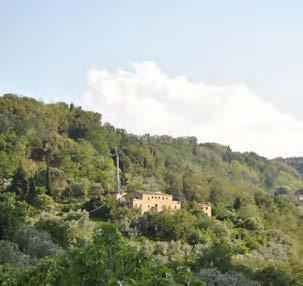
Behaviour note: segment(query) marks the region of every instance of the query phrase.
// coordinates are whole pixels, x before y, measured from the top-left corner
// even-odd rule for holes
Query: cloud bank
[[[189,80],[184,76],[172,77],[166,74],[153,62],[140,62],[133,65],[131,70],[118,70],[113,73],[100,69],[93,69],[88,72],[87,81],[87,89],[84,95],[84,105],[91,109],[102,113],[104,119],[117,127],[123,128],[130,132],[137,134],[166,134],[174,136],[196,136],[200,142],[215,142],[231,146],[232,150],[243,151],[253,151],[270,158],[281,156],[303,156],[303,121],[296,119],[289,114],[280,111],[272,105],[259,97],[242,84],[218,85],[211,85],[200,82],[196,83]]]

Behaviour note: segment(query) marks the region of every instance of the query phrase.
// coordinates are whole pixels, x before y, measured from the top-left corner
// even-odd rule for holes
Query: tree
[[[37,195],[38,193],[35,179],[31,177],[29,177],[24,168],[20,165],[15,171],[11,182],[7,189],[10,193],[11,192],[15,193],[16,197],[16,199],[20,200],[25,201],[28,203],[32,203]]]
[[[50,235],[46,232],[37,230],[35,228],[28,226],[23,226],[18,230],[14,236],[13,241],[18,245],[22,252],[28,255],[34,259],[38,259],[47,256],[52,256],[56,255],[61,252],[61,248],[59,246],[52,242]]]
[[[196,222],[196,218],[184,209],[174,212],[168,210],[157,213],[146,213],[133,224],[137,227],[140,234],[146,236],[151,239],[158,240],[162,240],[166,241],[175,240],[173,241],[180,240],[187,241],[194,229]]]
[[[116,225],[108,224],[104,224],[96,233],[94,237],[94,243],[89,243],[80,248],[72,248],[56,258],[52,259],[47,258],[42,260],[34,267],[17,275],[16,280],[23,285],[60,285],[64,286],[71,285],[123,285],[146,286],[150,285],[154,286],[163,285],[171,286],[176,285],[201,286],[206,286],[202,281],[194,277],[193,273],[186,267],[180,267],[176,269],[166,266],[158,266],[154,259],[142,251],[128,244],[119,232]]]
[[[300,285],[296,283],[295,279],[285,272],[280,270],[275,267],[269,267],[260,271],[256,274],[256,278],[261,281],[264,285],[273,286],[291,286]]]
[[[16,196],[12,193],[0,193],[0,239],[10,239],[18,228],[25,222],[27,217],[29,213],[29,208],[27,204],[23,202],[16,201]]]
[[[255,203],[260,206],[263,206],[268,208],[272,203],[272,198],[267,194],[263,192],[259,192],[255,194]]]
[[[8,189],[8,191],[13,192],[16,194],[16,198],[20,200],[25,200],[28,202],[32,201],[35,195],[36,195],[36,191],[34,183],[34,180],[28,178],[27,174],[22,166],[20,166],[15,170],[14,175],[12,181]]]
[[[236,187],[226,180],[218,179],[214,179],[211,184],[210,195],[210,201],[213,203],[219,203],[228,204],[232,202],[233,196],[237,191]]]
[[[232,286],[230,285],[237,286],[260,286],[260,284],[256,281],[249,280],[249,279],[244,276],[241,272],[230,271],[226,273],[222,273],[216,269],[202,269],[198,274],[206,283],[209,286],[214,286],[218,285],[223,286]]]
[[[45,217],[41,217],[36,226],[38,230],[41,230],[49,233],[53,242],[59,245],[64,248],[66,248],[73,245],[74,246],[80,245],[86,242],[90,235],[90,228],[88,223],[89,217],[88,213],[85,211],[70,211],[60,216],[58,215],[46,215]]]
[[[20,251],[18,246],[17,244],[10,241],[4,240],[0,240],[0,264],[9,264],[14,267],[23,267],[27,266],[30,262],[30,257]]]
[[[199,264],[205,268],[216,268],[222,271],[227,271],[231,269],[232,269],[231,260],[233,253],[229,245],[222,241],[217,241],[214,245],[207,249],[207,250],[204,255],[203,254],[199,260]]]

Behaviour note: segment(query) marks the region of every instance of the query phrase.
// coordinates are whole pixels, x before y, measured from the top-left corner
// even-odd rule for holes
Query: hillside
[[[166,136],[134,135],[105,123],[100,114],[83,110],[79,107],[65,103],[45,104],[30,98],[8,94],[0,97],[0,280],[3,285],[70,285],[70,280],[75,285],[206,285],[272,285],[303,285],[303,264],[300,258],[303,254],[303,214],[295,192],[303,188],[302,158],[269,160],[254,153],[233,152],[230,147],[212,143],[199,144],[195,137],[177,138]],[[175,213],[168,212],[141,214],[134,210],[119,206],[110,194],[116,191],[115,168],[115,148],[119,151],[122,184],[125,191],[136,190],[159,191],[171,194],[182,203],[182,209]],[[196,203],[211,202],[213,209],[213,218],[208,218],[198,208]]]
[[[274,159],[274,161],[279,162],[281,162],[289,165],[296,169],[302,176],[303,172],[303,158],[301,157],[293,157],[289,158],[278,158]]]

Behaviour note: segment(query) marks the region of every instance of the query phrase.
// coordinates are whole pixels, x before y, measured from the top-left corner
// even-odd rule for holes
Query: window
[[[148,208],[150,208],[150,205],[148,205]]]
[[[177,209],[176,205],[175,208],[176,209]]]
[[[163,201],[165,199],[163,196]]]
[[[152,198],[153,200],[153,195]]]
[[[155,208],[156,207],[159,205],[155,204]]]
[[[208,207],[206,205],[205,210],[208,210]]]

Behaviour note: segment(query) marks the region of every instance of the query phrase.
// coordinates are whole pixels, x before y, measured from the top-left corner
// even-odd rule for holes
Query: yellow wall
[[[139,192],[131,192],[126,195],[126,200],[129,206],[132,207],[140,208],[142,213],[146,212],[152,209],[158,212],[159,212],[165,209],[177,210],[181,208],[181,204],[177,201],[173,201],[172,196],[173,195],[169,195],[160,193],[146,193],[146,194]]]

